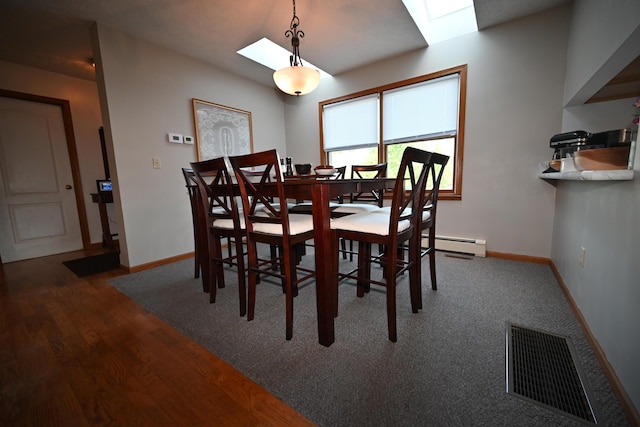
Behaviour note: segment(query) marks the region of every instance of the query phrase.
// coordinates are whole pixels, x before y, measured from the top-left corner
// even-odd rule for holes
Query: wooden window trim
[[[460,82],[460,88],[457,131],[453,164],[454,177],[452,190],[440,190],[439,194],[440,200],[462,200],[462,184],[464,152],[466,99],[467,91],[467,63],[459,66],[454,67],[428,74],[368,89],[331,99],[319,102],[318,106],[320,141],[320,157],[324,164],[328,164],[328,155],[324,150],[323,117],[323,109],[326,105],[374,94],[378,94],[382,103],[384,91],[435,79],[453,74],[459,74]],[[386,152],[383,141],[382,122],[381,119],[379,124],[378,159],[380,163],[386,161]]]

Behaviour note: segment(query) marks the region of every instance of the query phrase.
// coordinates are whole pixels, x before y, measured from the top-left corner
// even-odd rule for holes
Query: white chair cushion
[[[381,208],[376,205],[372,204],[360,203],[347,203],[343,204],[338,204],[336,208],[332,212],[347,214],[351,214],[366,213],[375,211],[381,209]]]
[[[213,221],[212,226],[213,227],[223,229],[234,229],[234,225],[233,221],[230,217],[229,219],[217,219]],[[245,229],[245,221],[244,216],[240,216],[239,218],[240,226],[241,229]]]
[[[300,202],[289,208],[289,212],[291,213],[306,214],[312,214],[313,210],[313,204],[310,202]],[[337,206],[341,206],[342,205],[336,203],[331,202],[330,201],[329,206],[331,210]]]
[[[289,214],[289,226],[291,235],[301,234],[308,231],[313,230],[313,218],[311,215],[299,214]],[[282,235],[282,224],[275,223],[255,223],[253,227],[254,231],[267,234]]]
[[[260,207],[259,209],[265,213],[270,216],[272,216],[271,212],[265,207],[267,206],[262,206],[264,207]],[[274,203],[270,205],[275,209],[278,210],[280,209],[280,204],[278,203]],[[289,209],[295,206],[295,204],[293,203],[287,203],[287,209]],[[258,207],[256,210],[256,214],[258,213]]]
[[[310,202],[301,202],[294,205],[292,206],[295,207],[311,207],[314,205]],[[342,204],[334,203],[335,202],[330,202],[329,205],[329,207],[334,207],[343,206]]]
[[[215,214],[225,214],[227,212],[224,208],[217,206],[219,207],[216,207],[212,208],[211,212]]]
[[[359,213],[334,219],[331,223],[331,228],[341,230],[353,231],[384,236],[389,235],[389,229],[390,215],[382,215],[375,213]],[[401,220],[398,224],[398,232],[404,231],[410,227],[410,220]]]
[[[390,208],[391,207],[388,206],[380,208],[377,210],[373,211],[373,213],[390,215]],[[429,210],[424,210],[422,214],[422,220],[423,222],[429,220],[431,216],[431,211]],[[412,211],[409,207],[406,211],[407,215],[408,214]]]

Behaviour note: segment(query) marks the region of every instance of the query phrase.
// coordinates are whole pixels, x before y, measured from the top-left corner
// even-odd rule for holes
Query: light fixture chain
[[[303,66],[299,51],[300,39],[304,37],[304,33],[302,30],[298,30],[298,26],[300,25],[300,20],[296,13],[296,7],[295,0],[293,0],[293,16],[290,25],[290,29],[285,32],[285,37],[291,37],[292,50],[292,54],[290,57],[290,66]]]

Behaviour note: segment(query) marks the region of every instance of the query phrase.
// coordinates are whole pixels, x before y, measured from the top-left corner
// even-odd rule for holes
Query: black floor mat
[[[581,370],[570,338],[533,329],[523,327],[507,323],[507,392],[554,410],[581,421],[589,423],[597,423],[595,412],[592,401],[589,397],[590,392]]]
[[[64,265],[72,271],[79,277],[83,277],[119,268],[119,252],[110,252],[82,258],[63,262]]]

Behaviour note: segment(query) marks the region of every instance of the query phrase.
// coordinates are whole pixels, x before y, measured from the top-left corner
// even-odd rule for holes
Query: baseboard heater
[[[444,236],[436,236],[436,250],[474,255],[474,256],[485,257],[486,255],[486,240]]]

